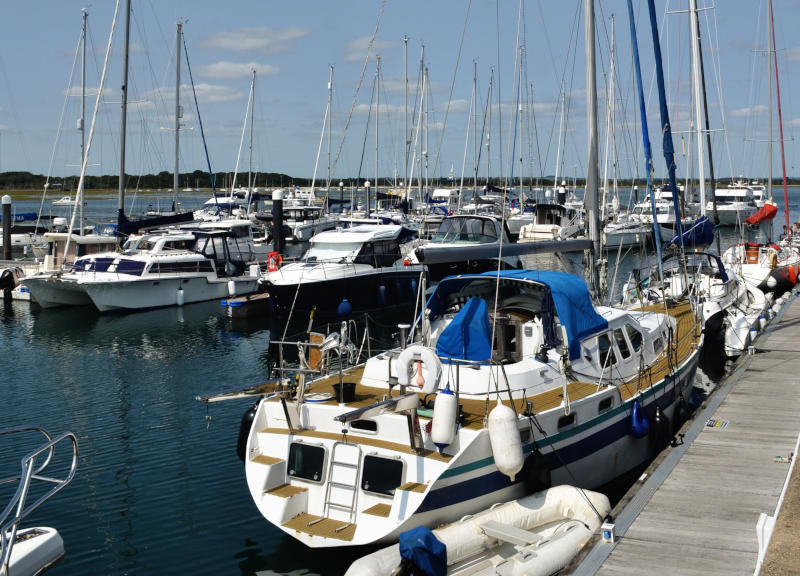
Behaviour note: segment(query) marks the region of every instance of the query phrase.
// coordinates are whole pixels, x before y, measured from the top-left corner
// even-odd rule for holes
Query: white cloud
[[[800,127],[800,118],[794,118],[789,121],[789,126],[794,127]]]
[[[272,76],[280,73],[280,69],[268,64],[260,64],[255,62],[241,63],[236,63],[225,61],[222,61],[208,65],[200,66],[198,70],[199,75],[212,78],[221,79],[230,79],[251,77],[253,69],[260,76]]]
[[[792,47],[787,49],[786,50],[787,58],[791,61],[796,61],[800,60],[800,47]]]
[[[733,110],[730,114],[733,117],[745,117],[758,115],[762,115],[768,112],[768,107],[765,105],[756,105],[751,107],[741,108]]]
[[[203,83],[195,85],[198,101],[201,103],[217,103],[241,100],[244,96],[241,92],[230,87]]]
[[[352,62],[354,61],[361,62],[366,55],[371,37],[366,36],[352,40],[345,48],[345,59]],[[395,46],[395,42],[389,42],[376,40],[373,45],[371,57],[383,50],[387,50]]]
[[[279,53],[291,50],[293,41],[304,37],[310,34],[308,29],[299,27],[282,29],[275,29],[265,27],[249,28],[218,33],[201,42],[204,47],[235,52],[250,52]]]

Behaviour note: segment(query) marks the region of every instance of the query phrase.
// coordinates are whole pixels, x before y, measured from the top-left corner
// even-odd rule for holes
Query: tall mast
[[[713,154],[712,155],[710,125],[705,80],[701,36],[699,30],[699,17],[697,12],[695,11],[694,17],[697,21],[697,27],[698,31],[697,38],[700,68],[700,80],[702,87],[706,135],[706,143],[708,151],[709,173],[709,179],[712,198],[713,218],[717,248],[717,253],[721,254],[719,230],[716,227],[719,222],[716,194],[716,183],[714,171]]]
[[[675,215],[675,231],[678,238],[679,246],[683,249],[683,239],[679,198],[675,175],[676,170],[670,120],[667,105],[660,45],[654,0],[648,0],[650,21],[655,55],[656,72],[660,109],[663,152],[668,170],[670,187],[672,192],[673,204]]]
[[[406,191],[406,200],[408,200],[408,193],[409,187],[408,176],[409,149],[410,143],[408,121],[408,62],[407,55],[408,37],[404,36],[403,40],[404,50],[403,56],[404,60],[404,139],[404,184]]]
[[[251,106],[250,123],[249,148],[248,180],[248,189],[249,197],[251,197],[253,188],[252,175],[253,142],[254,124],[254,113],[255,103],[254,98],[256,74],[255,68],[252,72],[251,93],[251,98],[252,102]],[[248,197],[248,203],[250,201]]]
[[[605,288],[602,284],[597,259],[602,258],[600,239],[600,226],[598,206],[598,153],[596,80],[594,0],[585,0],[586,72],[588,152],[586,185],[584,203],[587,214],[589,238],[593,246],[589,251],[589,272],[595,296],[601,302],[605,296]]]
[[[124,218],[125,173],[126,141],[127,108],[128,90],[128,69],[129,55],[130,33],[130,20],[131,0],[126,0],[126,11],[123,58],[123,74],[121,90],[121,117],[120,140],[120,168],[118,190],[118,222],[122,222]]]
[[[477,104],[477,61],[473,60],[473,116],[474,120],[473,127],[473,144],[474,166],[473,195],[477,190],[478,177],[479,167],[479,155],[477,132],[477,123],[478,119]],[[460,206],[461,191],[459,191],[459,210]]]
[[[379,183],[379,113],[380,91],[380,65],[381,59],[380,55],[376,55],[376,93],[375,138],[375,178],[376,200],[377,198],[377,194]]]
[[[86,27],[88,15],[87,11],[83,8],[82,29],[81,35],[82,53],[81,92],[81,112],[79,121],[79,125],[81,134],[81,165],[82,167],[86,156],[85,138],[85,106],[86,84]],[[80,235],[84,235],[84,213],[83,190],[79,189],[76,193],[76,200],[79,206],[79,221]]]
[[[652,149],[649,134],[639,58],[638,45],[632,0],[627,0],[634,66],[640,112],[643,146],[645,156],[647,187],[650,200],[655,244],[660,278],[663,278],[662,249],[660,231],[658,221],[652,182],[653,172]]]
[[[179,165],[180,119],[182,115],[182,109],[180,103],[180,63],[181,45],[182,23],[178,21],[176,36],[176,73],[175,96],[175,126],[174,165],[174,177],[173,179],[174,197],[177,197],[179,186]]]
[[[333,75],[334,68],[332,64],[330,68],[328,88],[328,127],[327,148],[328,146],[327,155],[327,178],[326,187],[329,192],[332,177],[331,172],[331,143],[332,121],[332,97]]]
[[[704,149],[704,140],[702,136],[702,122],[701,115],[703,104],[701,97],[700,64],[699,29],[697,15],[697,4],[696,0],[690,0],[690,19],[692,39],[692,74],[693,94],[695,114],[695,121],[697,137],[697,158],[700,194],[700,207],[701,215],[705,215],[706,211]]]
[[[786,173],[785,150],[783,132],[781,103],[776,50],[772,2],[768,0],[768,4],[770,12],[769,17],[772,30],[772,52],[774,63],[778,112],[780,141],[782,168],[782,179],[784,191],[784,208],[786,229],[788,234],[790,230],[789,221],[788,189]],[[771,157],[770,159],[770,167],[771,165]]]
[[[772,184],[773,172],[772,161],[773,163],[773,122],[772,117],[773,95],[773,69],[772,46],[771,42],[772,34],[772,7],[771,0],[767,0],[767,41],[769,45],[768,51],[769,79],[769,101],[768,116],[769,120],[768,143],[768,200],[773,201],[773,188]]]

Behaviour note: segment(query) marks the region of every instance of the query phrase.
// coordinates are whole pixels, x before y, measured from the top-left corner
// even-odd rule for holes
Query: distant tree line
[[[2,172],[0,176],[0,190],[43,190],[46,180],[46,176],[27,172]],[[270,189],[293,186],[308,187],[313,181],[309,178],[300,178],[281,173],[258,173],[254,175],[253,187]],[[163,171],[157,174],[136,175],[128,174],[127,189],[171,189],[174,181],[172,172]],[[207,172],[199,170],[187,173],[181,173],[179,177],[179,187],[211,189],[211,180]],[[112,190],[118,187],[118,175],[104,175],[102,176],[87,176],[85,186],[86,190]],[[77,187],[78,175],[50,179],[49,191],[70,191]],[[214,184],[217,189],[229,187],[233,177],[233,172],[221,172],[214,175]],[[524,179],[522,184],[526,187],[540,186],[547,188],[553,186],[553,176],[547,176],[536,180]],[[431,180],[430,186],[456,186],[460,184],[460,180],[440,178]],[[618,180],[618,186],[626,187],[637,185],[641,191],[647,187],[644,181]],[[248,176],[246,172],[237,174],[238,185],[246,187]],[[341,179],[347,187],[353,186],[354,180],[350,178],[337,178],[332,187],[336,188]],[[567,181],[568,187],[583,188],[585,183],[582,179]],[[502,187],[505,183],[502,178],[493,178],[490,182],[493,186]],[[381,187],[394,185],[391,178],[382,178],[379,183]],[[717,185],[721,187],[730,182],[732,178],[717,178]],[[788,185],[800,185],[800,178],[787,178]],[[465,178],[463,184],[465,188],[473,188],[473,179]],[[325,187],[324,177],[316,180],[316,187]],[[485,179],[479,178],[477,187],[481,188],[487,183]],[[774,187],[780,186],[780,180],[776,179],[772,181]],[[363,186],[366,177],[358,180],[358,186]],[[517,179],[512,187],[520,186]],[[416,180],[411,187],[417,187]]]

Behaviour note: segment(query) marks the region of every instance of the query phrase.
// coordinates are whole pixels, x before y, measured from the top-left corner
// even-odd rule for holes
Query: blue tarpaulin
[[[399,546],[401,557],[411,562],[427,576],[447,576],[447,561],[446,546],[436,538],[429,528],[420,526],[399,534]]]
[[[683,231],[683,245],[697,247],[710,245],[713,241],[714,235],[714,230],[713,225],[706,216],[701,216],[688,228]],[[668,245],[681,245],[678,235],[674,235]]]
[[[486,362],[490,360],[492,347],[491,342],[491,327],[489,323],[487,302],[482,298],[470,298],[443,331],[437,340],[436,353],[443,358],[459,359]]]

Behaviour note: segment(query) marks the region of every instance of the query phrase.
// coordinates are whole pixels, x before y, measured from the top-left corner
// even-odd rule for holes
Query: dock
[[[746,574],[800,574],[800,517],[800,475],[794,465],[800,427],[800,307],[792,297],[755,343],[754,353],[740,359],[734,372],[711,394],[681,431],[682,437],[663,453],[614,512],[614,540],[598,538],[586,550],[571,573],[576,575],[663,574],[695,576]]]

